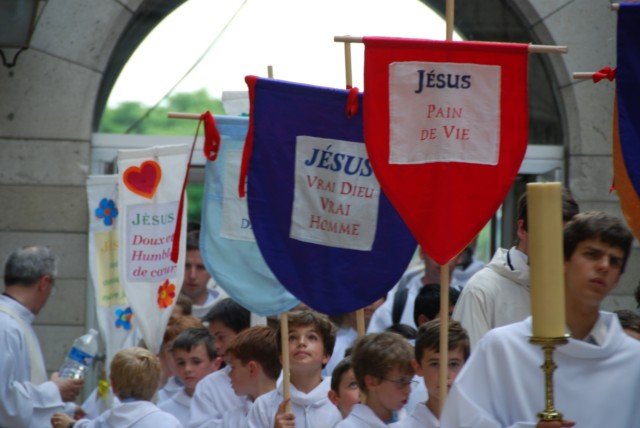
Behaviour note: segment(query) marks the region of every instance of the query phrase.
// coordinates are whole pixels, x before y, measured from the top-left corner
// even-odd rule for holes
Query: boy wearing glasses
[[[413,381],[414,370],[412,366],[413,353],[411,345],[401,336],[395,333],[384,332],[366,335],[355,342],[351,357],[355,375],[359,386],[364,395],[363,404],[355,404],[348,417],[338,424],[336,428],[376,427],[381,428],[386,428],[388,424],[402,419],[398,412],[407,404]]]
[[[440,383],[439,379],[440,319],[434,319],[422,325],[418,332],[415,345],[415,358],[413,365],[417,374],[423,378],[425,386],[428,392],[428,399],[426,403],[420,403],[416,405],[410,417],[402,422],[403,427],[414,428],[436,428],[440,426],[439,420],[440,414]],[[450,321],[448,329],[448,377],[446,381],[447,392],[469,356],[470,350],[470,344],[468,336],[461,324],[455,321]]]
[[[256,399],[248,415],[248,428],[333,428],[341,418],[340,412],[328,398],[331,377],[322,378],[322,370],[329,360],[334,347],[336,329],[327,316],[308,310],[292,312],[288,314],[290,378],[290,391],[291,413],[285,410],[287,402],[284,398],[282,385]],[[277,338],[279,354],[282,355],[281,342],[281,331],[278,327]]]

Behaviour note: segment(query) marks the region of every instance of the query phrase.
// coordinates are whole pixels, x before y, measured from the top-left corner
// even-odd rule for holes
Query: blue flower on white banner
[[[109,226],[113,225],[113,221],[118,215],[118,210],[115,203],[112,199],[103,198],[100,202],[98,207],[95,211],[95,214],[98,218],[103,219],[104,226]]]
[[[126,330],[130,330],[132,326],[131,323],[131,319],[133,315],[131,308],[127,307],[126,309],[116,309],[116,318],[115,327],[118,328],[122,327]]]

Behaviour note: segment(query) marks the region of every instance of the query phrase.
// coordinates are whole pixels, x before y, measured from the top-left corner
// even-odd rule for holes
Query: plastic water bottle
[[[90,329],[88,333],[76,339],[69,353],[59,371],[60,378],[75,379],[83,379],[92,363],[95,356],[98,350],[98,343],[97,339],[98,333],[95,329]]]

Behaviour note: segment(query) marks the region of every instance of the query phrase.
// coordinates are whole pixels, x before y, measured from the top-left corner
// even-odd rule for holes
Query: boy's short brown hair
[[[425,350],[430,350],[439,352],[440,348],[440,319],[437,318],[422,325],[419,329],[416,339],[414,351],[416,360],[420,365]],[[461,347],[465,362],[470,354],[470,342],[466,331],[459,322],[450,319],[448,329],[448,350],[453,350]]]
[[[174,339],[184,331],[190,328],[202,328],[203,326],[202,321],[198,318],[189,314],[184,316],[172,316],[169,320],[167,327],[163,336],[163,340],[162,344],[167,345],[172,343]]]
[[[339,387],[343,377],[348,371],[353,369],[352,364],[351,357],[347,356],[337,364],[334,368],[332,372],[331,379],[331,388],[334,392],[339,393]]]
[[[324,355],[332,355],[335,343],[336,331],[337,330],[335,326],[326,315],[310,310],[301,310],[301,311],[288,312],[288,326],[290,331],[294,327],[314,326],[316,330],[321,337],[323,343]],[[279,326],[277,329],[277,341],[279,354],[282,354],[281,341],[281,330]]]
[[[243,365],[247,364],[251,361],[257,362],[261,367],[266,376],[273,380],[277,380],[282,369],[278,352],[279,346],[277,342],[276,333],[274,329],[266,326],[254,326],[238,334],[232,341],[227,351],[231,356],[240,360]]]
[[[354,345],[351,356],[354,374],[361,390],[366,392],[367,390],[364,379],[367,374],[381,379],[387,376],[389,372],[396,368],[405,373],[415,373],[411,364],[413,357],[412,348],[408,341],[398,334],[390,332],[384,332],[365,335],[357,340]]]
[[[157,389],[160,376],[160,363],[156,356],[151,352],[143,348],[137,347],[126,348],[115,354],[110,366],[110,378],[120,400],[131,398],[139,400],[150,401]]]
[[[571,258],[579,243],[591,239],[597,239],[610,246],[618,248],[622,250],[624,254],[623,262],[621,268],[621,273],[624,271],[629,254],[630,254],[633,237],[628,229],[619,218],[603,212],[594,211],[577,214],[564,228],[564,258],[566,262]]]
[[[192,311],[193,305],[192,301],[189,297],[182,293],[180,293],[176,301],[176,306],[179,306],[182,310],[182,316],[191,315],[192,315]]]
[[[191,352],[191,350],[199,345],[203,346],[207,355],[210,360],[214,360],[217,356],[214,345],[214,339],[209,330],[203,327],[198,328],[189,328],[180,333],[173,341],[170,350],[172,353],[177,350],[182,350],[187,352]]]

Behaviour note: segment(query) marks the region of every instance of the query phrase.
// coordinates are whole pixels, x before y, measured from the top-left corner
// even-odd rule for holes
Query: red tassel
[[[616,70],[617,69],[607,66],[592,74],[592,79],[594,83],[597,83],[603,79],[607,79],[612,82],[615,78],[616,74]]]
[[[238,185],[238,192],[240,199],[246,196],[247,177],[253,144],[253,130],[254,104],[255,86],[258,78],[255,76],[246,76],[245,81],[248,85],[250,104],[249,125],[245,141],[240,169]]]
[[[205,157],[210,161],[215,161],[218,155],[220,146],[221,138],[213,116],[209,111],[207,111],[201,115],[200,120],[204,122],[204,146],[203,148]]]
[[[359,102],[358,98],[359,92],[357,87],[349,88],[349,91],[347,99],[346,110],[346,114],[349,119],[356,115],[359,109]]]

